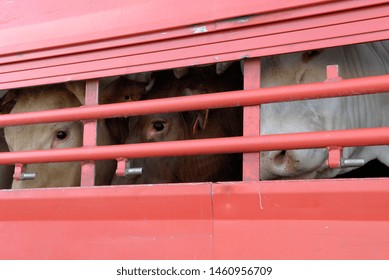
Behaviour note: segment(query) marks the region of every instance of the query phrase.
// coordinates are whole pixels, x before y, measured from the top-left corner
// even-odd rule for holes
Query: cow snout
[[[277,151],[261,152],[261,179],[267,180],[272,179],[286,179],[313,178],[318,170],[323,164],[326,158],[325,152],[321,150],[281,150]]]
[[[261,169],[265,169],[262,175],[263,179],[272,179],[275,177],[284,177],[289,176],[296,170],[295,166],[300,160],[296,159],[294,154],[292,151],[281,150],[277,151],[272,151],[263,153],[261,157]]]
[[[289,163],[292,159],[293,161],[293,155],[291,155],[291,153],[285,150],[280,150],[282,151],[277,151],[273,153],[275,154],[271,156],[273,156],[274,165],[279,166],[288,165],[288,161]]]

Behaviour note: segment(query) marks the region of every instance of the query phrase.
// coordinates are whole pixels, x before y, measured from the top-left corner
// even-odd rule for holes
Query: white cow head
[[[365,127],[379,127],[388,125],[388,111],[385,106],[389,106],[389,94],[367,95],[362,96],[298,101],[267,104],[261,106],[261,135],[315,131],[346,129]],[[335,48],[317,51],[295,53],[266,58],[261,60],[261,87],[268,87],[315,82],[321,82],[326,80],[326,65],[339,64],[340,77],[347,78],[389,73],[388,54],[388,47],[379,43],[374,44],[359,45]],[[261,179],[268,179],[328,178],[351,170],[351,168],[343,169],[331,169],[326,166],[327,154],[327,149],[310,149],[306,150],[288,150],[261,152]],[[389,166],[389,155],[388,146],[377,147],[345,148],[343,155],[347,158],[364,158],[366,162],[376,158]]]

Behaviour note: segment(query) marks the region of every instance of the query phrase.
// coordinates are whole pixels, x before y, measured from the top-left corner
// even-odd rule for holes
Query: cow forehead
[[[72,107],[80,106],[81,104],[76,97],[76,96],[66,89],[59,86],[49,86],[45,87],[39,87],[22,89],[18,91],[16,104],[10,113],[12,114],[17,113],[38,111]],[[70,122],[66,123],[56,123],[29,125],[23,126],[5,127],[5,134],[6,140],[11,149],[16,150],[37,149],[35,148],[44,149],[49,148],[52,142],[53,136],[58,129],[69,129],[72,127],[77,125],[76,122]]]
[[[81,106],[81,104],[76,97],[76,96],[69,91],[63,88],[59,87],[47,87],[49,88],[31,89],[24,89],[18,92],[17,101],[14,107],[11,112],[12,113],[26,112],[33,111],[38,111],[62,108],[74,107]]]

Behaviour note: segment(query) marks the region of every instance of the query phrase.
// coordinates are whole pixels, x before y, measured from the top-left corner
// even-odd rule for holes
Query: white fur
[[[261,105],[261,134],[275,134],[314,131],[389,126],[389,93],[380,94],[288,102]],[[389,73],[389,41],[375,43],[342,47],[327,49],[305,63],[302,58],[303,53],[286,54],[282,56],[263,59],[261,64],[262,70],[261,87],[268,87],[293,84],[319,82],[326,80],[326,65],[339,64],[340,77],[347,78],[380,75]],[[329,178],[352,169],[329,169],[326,165],[327,153],[326,149],[310,150],[302,150],[288,151],[284,154],[280,151],[265,152],[261,153],[261,179],[289,178]],[[376,158],[389,167],[389,146],[349,148],[344,149],[344,158],[364,158],[367,162]]]

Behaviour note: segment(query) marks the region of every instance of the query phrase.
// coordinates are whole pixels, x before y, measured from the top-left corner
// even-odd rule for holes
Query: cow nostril
[[[278,165],[285,163],[287,159],[287,151],[285,150],[281,150],[283,151],[279,151],[275,156],[274,159],[274,163]]]

